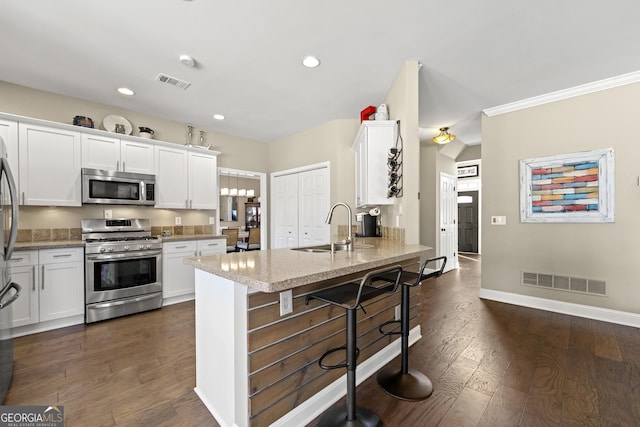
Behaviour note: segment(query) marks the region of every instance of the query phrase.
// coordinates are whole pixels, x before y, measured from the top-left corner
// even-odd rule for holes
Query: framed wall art
[[[614,222],[614,151],[610,148],[583,152],[520,160],[520,206],[521,222],[571,222],[575,223]]]
[[[479,165],[470,165],[468,166],[459,166],[457,169],[457,174],[458,178],[463,178],[478,177],[479,175]]]

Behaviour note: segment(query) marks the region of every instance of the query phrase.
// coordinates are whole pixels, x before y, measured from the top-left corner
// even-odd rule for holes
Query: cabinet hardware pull
[[[45,288],[45,267],[44,265],[40,266],[42,267],[41,284],[41,289],[44,290]]]
[[[22,203],[24,206],[25,202],[25,192],[22,192]]]
[[[188,246],[184,245],[181,245],[183,246],[177,246],[174,248],[179,249],[185,248]]]
[[[116,170],[119,171],[120,169],[120,162],[121,161],[117,160],[116,165]]]
[[[53,255],[53,258],[57,258],[70,257],[73,255],[71,254],[56,254],[58,255]]]
[[[34,264],[32,267],[33,274],[32,289],[34,293],[36,290],[36,267]]]
[[[124,172],[126,171],[125,162],[126,161],[122,161],[122,171]]]
[[[25,258],[21,257],[19,258],[10,258],[10,261],[14,261],[16,262],[21,261]]]

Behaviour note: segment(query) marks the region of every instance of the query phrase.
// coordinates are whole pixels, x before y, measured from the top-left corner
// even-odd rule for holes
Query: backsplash
[[[17,242],[23,243],[34,242],[57,241],[78,241],[82,239],[82,228],[48,228],[46,229],[18,229]],[[163,231],[168,231],[171,236],[209,235],[214,234],[213,230],[215,226],[208,224],[204,225],[168,226],[151,226],[151,234],[160,236]]]
[[[203,235],[210,235],[214,234],[214,226],[209,224],[204,225],[166,226],[151,226],[151,234],[155,236],[161,236],[163,232],[167,232],[168,230],[170,236],[180,236]]]
[[[401,242],[405,242],[405,229],[401,228],[381,226],[382,237],[380,238]],[[347,236],[347,225],[338,225],[338,236]],[[352,228],[352,235],[354,236],[360,232],[360,226],[353,225]]]
[[[17,242],[32,242],[55,241],[68,241],[81,240],[81,228],[54,228],[50,229],[18,229]]]

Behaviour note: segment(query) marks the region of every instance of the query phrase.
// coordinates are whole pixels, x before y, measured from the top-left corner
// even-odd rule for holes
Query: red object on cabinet
[[[361,123],[365,120],[369,120],[370,116],[376,113],[376,107],[374,106],[369,106],[364,109],[360,112]]]

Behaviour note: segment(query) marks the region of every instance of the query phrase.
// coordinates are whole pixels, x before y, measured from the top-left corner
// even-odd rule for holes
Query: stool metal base
[[[379,372],[377,379],[378,382],[385,392],[396,398],[411,401],[418,401],[426,399],[433,393],[433,386],[431,381],[425,374],[413,369],[408,369],[408,373],[404,374],[399,368],[386,367]]]
[[[360,407],[356,407],[356,419],[352,421],[347,420],[347,407],[345,406],[332,409],[323,414],[319,420],[318,427],[382,427],[384,425],[377,415],[365,408]]]

